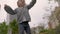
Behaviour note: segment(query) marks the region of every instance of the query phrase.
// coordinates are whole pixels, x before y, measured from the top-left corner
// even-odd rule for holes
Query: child
[[[17,14],[17,20],[19,27],[19,34],[24,34],[24,30],[25,30],[27,34],[31,34],[30,27],[28,23],[29,21],[30,23],[31,19],[29,13],[29,9],[31,9],[34,5],[36,2],[36,0],[32,0],[32,2],[28,5],[26,5],[25,0],[19,0],[17,1],[18,9],[17,7],[14,11],[10,6],[6,5],[5,4],[4,10],[5,8],[6,12],[12,15]]]

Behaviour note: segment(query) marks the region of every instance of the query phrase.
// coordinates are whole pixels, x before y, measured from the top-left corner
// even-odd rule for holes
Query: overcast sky
[[[31,9],[30,9],[29,13],[30,11],[31,21],[30,23],[29,23],[31,27],[37,26],[40,22],[41,23],[47,24],[48,20],[47,18],[43,19],[42,17],[49,16],[51,14],[51,10],[54,10],[54,7],[58,6],[57,1],[56,3],[53,1],[52,0],[50,4],[47,3],[49,3],[48,0],[37,0],[37,1],[33,8]],[[4,4],[6,4],[10,6],[14,9],[17,7],[17,3],[16,5],[17,0],[0,0],[1,7],[0,14],[0,22],[4,22],[2,21],[6,20],[6,18],[7,14],[3,8],[4,6]],[[31,0],[26,0],[26,3],[29,4]],[[52,7],[52,9],[49,9],[50,8]],[[48,8],[49,10],[47,10]],[[47,25],[46,24],[46,26],[47,26]]]

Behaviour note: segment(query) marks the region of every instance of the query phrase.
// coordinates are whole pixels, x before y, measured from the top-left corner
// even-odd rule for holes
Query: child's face
[[[20,7],[23,7],[25,4],[25,0],[18,0],[17,4],[19,8]]]

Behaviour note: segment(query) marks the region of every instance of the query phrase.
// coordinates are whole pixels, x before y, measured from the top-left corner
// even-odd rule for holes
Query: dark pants
[[[28,21],[24,22],[19,24],[19,34],[24,34],[24,30],[26,33],[27,34],[31,34],[30,27],[28,23]]]

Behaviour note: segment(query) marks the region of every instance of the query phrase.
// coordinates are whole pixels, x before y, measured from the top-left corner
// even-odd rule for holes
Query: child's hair
[[[21,7],[19,6],[24,6],[25,4],[25,0],[18,0],[17,3],[18,6]]]

